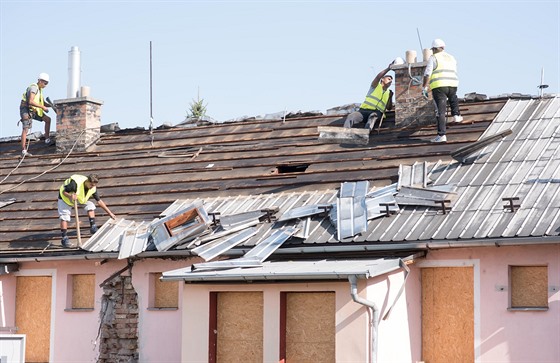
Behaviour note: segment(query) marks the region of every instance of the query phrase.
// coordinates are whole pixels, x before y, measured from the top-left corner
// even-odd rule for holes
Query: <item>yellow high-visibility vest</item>
[[[436,58],[437,64],[432,73],[429,80],[430,89],[433,89],[443,87],[458,87],[457,67],[455,58],[451,55],[444,52],[440,52],[433,55]]]
[[[390,93],[390,89],[384,90],[380,82],[371,93],[367,95],[363,103],[361,104],[360,108],[365,109],[374,110],[378,110],[384,112],[387,106],[389,99]]]
[[[42,91],[36,83],[30,85],[30,87],[35,86],[37,86],[38,90],[34,97],[34,102],[44,106],[44,101]],[[44,113],[43,109],[33,106],[29,105],[31,106],[29,107],[33,109],[37,116],[42,117]],[[27,103],[27,90],[23,93],[22,100]]]
[[[61,186],[59,190],[62,198],[67,205],[73,206],[73,201],[64,194],[64,187],[70,183],[73,179],[77,185],[77,190],[76,192],[78,204],[85,204],[96,191],[96,187],[94,186],[85,193],[85,181],[89,180],[86,176],[80,175],[72,175],[70,178],[66,179],[62,186]]]

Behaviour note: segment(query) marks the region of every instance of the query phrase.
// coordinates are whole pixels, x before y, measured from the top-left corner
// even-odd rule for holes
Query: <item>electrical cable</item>
[[[15,189],[25,183],[32,180],[36,179],[49,172],[55,169],[65,162],[66,159],[70,156],[74,149],[81,136],[85,133],[85,129],[80,132],[80,133],[69,152],[68,153],[59,163],[52,167],[35,176],[25,180],[17,184],[11,188],[1,191],[0,190],[0,195],[4,193]]]

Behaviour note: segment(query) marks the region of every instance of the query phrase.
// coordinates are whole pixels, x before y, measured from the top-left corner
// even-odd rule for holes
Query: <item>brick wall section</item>
[[[118,276],[104,285],[104,290],[102,299],[101,320],[99,343],[99,352],[98,363],[127,363],[138,362],[139,358],[138,347],[138,296],[131,282],[131,276]]]
[[[422,95],[422,84],[417,84],[411,81],[411,77],[416,77],[422,82],[424,70],[427,64],[426,62],[411,63],[410,76],[408,64],[393,66],[392,69],[395,73],[395,100],[396,104],[395,109],[395,127],[404,127],[415,123],[419,125],[435,125],[436,120],[435,115],[435,107],[432,100],[431,91],[427,101]]]
[[[55,101],[57,109],[56,142],[57,152],[62,153],[68,153],[76,142],[73,152],[85,152],[90,146],[95,144],[100,137],[101,115],[101,110],[102,102],[85,97],[75,98]]]

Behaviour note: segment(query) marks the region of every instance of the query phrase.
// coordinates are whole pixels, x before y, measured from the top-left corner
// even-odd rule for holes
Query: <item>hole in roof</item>
[[[276,167],[277,171],[278,174],[291,173],[302,173],[306,171],[306,170],[309,166],[309,164],[290,164],[288,165],[280,165]]]

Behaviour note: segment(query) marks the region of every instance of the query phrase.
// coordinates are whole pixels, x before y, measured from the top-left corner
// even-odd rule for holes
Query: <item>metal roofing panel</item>
[[[118,259],[124,259],[129,257],[134,256],[144,251],[148,243],[149,234],[149,224],[144,222],[139,222],[141,223],[136,223],[124,231],[122,236],[121,243],[119,250],[119,255]]]
[[[312,215],[324,213],[331,208],[332,208],[332,204],[326,204],[320,205],[317,204],[313,205],[308,205],[296,207],[289,210],[284,213],[278,220],[279,222],[294,219],[310,216]]]
[[[97,232],[84,243],[81,248],[93,252],[112,252],[119,251],[120,241],[123,233],[131,227],[135,225],[135,222],[123,219],[112,220],[112,219],[102,225]]]
[[[257,222],[262,217],[266,215],[266,213],[262,211],[249,211],[245,212],[238,212],[237,214],[225,215],[220,215],[219,220],[221,225],[224,230],[228,230],[240,225],[244,225],[252,222],[256,220]]]
[[[218,256],[228,250],[245,241],[249,238],[253,236],[257,233],[257,229],[253,227],[254,228],[247,228],[237,233],[229,235],[212,241],[197,247],[192,250],[192,252],[203,258],[206,262]]]
[[[337,201],[336,212],[337,210],[337,238],[340,240],[365,232],[367,229],[367,208],[365,202],[365,197],[369,189],[369,183],[365,181],[353,183],[341,183],[340,195]]]
[[[350,276],[356,276],[360,278],[371,278],[395,271],[401,268],[399,259],[371,259],[367,260],[338,260],[265,262],[262,266],[251,268],[244,268],[238,267],[223,271],[192,271],[188,268],[183,268],[162,273],[162,280],[173,281],[179,280],[190,281],[205,281],[209,282],[216,281],[226,281],[281,280],[321,280],[346,279]]]
[[[244,255],[244,258],[260,260],[262,262],[284,243],[288,239],[299,230],[295,227],[288,227],[281,229],[275,231],[265,240],[261,242],[256,246]]]

